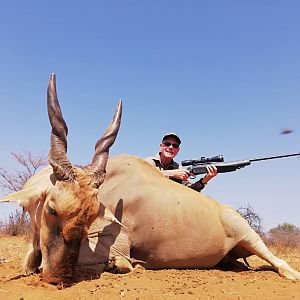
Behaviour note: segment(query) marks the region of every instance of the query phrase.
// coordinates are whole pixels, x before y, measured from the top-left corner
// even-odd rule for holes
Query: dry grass
[[[263,237],[263,239],[265,243],[268,247],[276,256],[281,256],[279,257],[285,258],[289,257],[291,259],[296,258],[300,259],[300,233],[298,232],[275,232],[277,233],[268,234]]]

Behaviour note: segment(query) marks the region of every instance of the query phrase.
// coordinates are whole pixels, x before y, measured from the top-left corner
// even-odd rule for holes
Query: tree
[[[16,161],[18,165],[22,167],[22,170],[17,169],[12,172],[0,167],[0,186],[4,191],[9,192],[14,192],[20,190],[24,185],[28,179],[36,173],[39,169],[47,164],[47,159],[45,155],[34,155],[28,151],[24,151],[23,154],[10,153]],[[17,211],[9,215],[9,219],[5,223],[0,221],[0,230],[5,233],[11,235],[18,235],[27,234],[30,230],[30,224],[29,215],[24,212]]]
[[[284,223],[280,224],[275,227],[270,229],[269,232],[270,234],[283,233],[300,233],[300,229],[296,226],[292,224],[288,223]]]
[[[45,155],[34,155],[29,151],[24,151],[24,153],[22,154],[10,153],[19,166],[22,166],[22,170],[15,170],[12,172],[0,167],[0,186],[4,191],[9,192],[14,192],[20,190],[24,185],[28,179],[32,176],[43,166],[47,165],[47,159]]]
[[[261,217],[255,212],[253,207],[248,204],[247,207],[242,207],[242,206],[236,210],[241,214],[241,216],[247,220],[252,229],[254,229],[258,234],[263,235],[263,230],[262,221],[263,221]]]

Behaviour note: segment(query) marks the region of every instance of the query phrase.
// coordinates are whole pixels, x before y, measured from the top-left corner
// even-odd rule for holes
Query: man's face
[[[160,151],[162,156],[173,159],[178,153],[180,149],[179,146],[177,139],[172,137],[169,137],[163,141],[160,145]]]

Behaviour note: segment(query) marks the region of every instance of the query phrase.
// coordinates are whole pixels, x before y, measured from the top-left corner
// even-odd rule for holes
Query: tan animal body
[[[27,272],[35,272],[39,269],[44,281],[52,283],[67,283],[72,281],[76,265],[87,266],[101,271],[103,264],[122,273],[130,271],[136,262],[142,262],[144,267],[151,269],[174,268],[211,268],[220,262],[256,255],[270,263],[281,276],[292,280],[300,279],[300,273],[294,270],[284,261],[276,257],[269,251],[260,238],[242,217],[232,208],[166,178],[156,169],[140,158],[126,155],[108,158],[108,152],[116,137],[120,125],[121,113],[121,102],[118,106],[113,121],[96,145],[96,150],[91,166],[81,168],[72,166],[66,155],[66,145],[67,127],[63,119],[56,94],[55,78],[52,74],[48,89],[48,109],[52,130],[49,157],[50,166],[30,178],[22,190],[5,197],[1,201],[16,201],[30,213],[32,226],[34,233],[32,247],[25,264]]]

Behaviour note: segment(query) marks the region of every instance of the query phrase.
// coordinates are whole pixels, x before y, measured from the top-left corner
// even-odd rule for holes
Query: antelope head
[[[98,215],[99,208],[98,189],[105,179],[106,167],[110,148],[114,142],[120,126],[122,107],[121,100],[119,103],[112,121],[101,138],[96,142],[95,151],[92,161],[91,168],[80,168],[72,165],[67,156],[67,137],[68,129],[63,117],[56,92],[56,79],[55,74],[52,74],[48,84],[47,99],[48,113],[51,126],[51,148],[49,152],[48,159],[53,171],[51,178],[52,185],[45,194],[45,198],[41,212],[40,227],[40,244],[42,257],[41,268],[41,274],[43,281],[55,284],[72,282],[75,266],[77,262],[81,243],[82,240],[86,238],[88,228]]]

